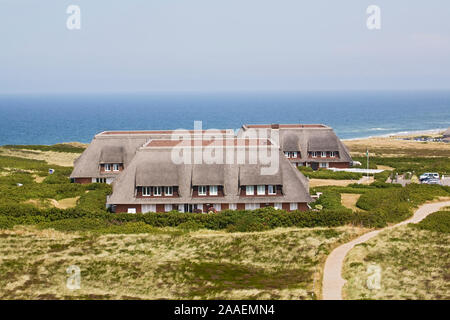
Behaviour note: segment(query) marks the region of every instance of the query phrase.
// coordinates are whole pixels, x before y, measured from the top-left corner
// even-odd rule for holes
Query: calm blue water
[[[0,95],[0,144],[50,144],[73,141],[89,142],[96,133],[107,130],[176,129],[180,128],[193,129],[193,120],[202,120],[204,129],[215,128],[237,129],[244,123],[322,123],[332,126],[341,138],[352,138],[386,134],[395,132],[414,131],[450,127],[450,91],[438,91],[434,92],[320,92],[298,93],[186,93],[91,95]]]

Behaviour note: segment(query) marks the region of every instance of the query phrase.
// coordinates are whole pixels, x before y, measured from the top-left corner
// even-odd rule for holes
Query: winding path
[[[411,218],[392,226],[370,232],[363,235],[353,240],[334,249],[328,257],[325,263],[322,287],[322,300],[342,300],[342,289],[346,281],[342,277],[342,271],[344,260],[347,254],[355,245],[363,243],[367,241],[380,233],[380,232],[410,223],[418,223],[431,213],[438,211],[442,208],[450,205],[450,201],[443,202],[425,204],[419,207]]]

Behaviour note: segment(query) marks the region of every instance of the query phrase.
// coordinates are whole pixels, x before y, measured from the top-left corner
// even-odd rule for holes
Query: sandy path
[[[342,289],[346,281],[342,277],[342,269],[345,257],[350,250],[356,245],[367,241],[377,235],[381,232],[402,225],[410,223],[418,223],[431,213],[438,211],[442,208],[450,205],[450,201],[443,202],[439,202],[421,205],[411,218],[392,226],[370,232],[365,234],[354,240],[340,246],[331,252],[325,263],[322,287],[322,299],[327,300],[342,300]]]

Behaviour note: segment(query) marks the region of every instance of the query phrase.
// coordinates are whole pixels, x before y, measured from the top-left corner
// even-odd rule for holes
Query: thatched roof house
[[[153,211],[158,212],[174,210],[185,211],[209,211],[211,207],[218,211],[228,209],[253,209],[266,206],[272,206],[287,210],[304,210],[308,208],[307,204],[312,201],[308,191],[308,181],[297,169],[293,167],[277,147],[271,146],[271,158],[276,169],[266,175],[261,169],[268,168],[269,164],[263,163],[258,155],[252,164],[248,161],[242,162],[242,154],[248,154],[244,159],[249,159],[248,153],[256,150],[260,147],[270,145],[269,141],[258,140],[256,144],[240,143],[244,140],[232,138],[226,145],[213,145],[215,155],[221,154],[215,158],[215,163],[207,164],[204,158],[201,164],[195,161],[194,148],[190,145],[181,145],[177,151],[188,155],[181,163],[174,159],[174,145],[172,140],[152,140],[137,151],[135,156],[113,183],[113,194],[107,198],[107,204],[113,207],[114,212],[144,212]],[[201,143],[203,153],[212,144],[204,139]]]
[[[88,147],[74,163],[74,169],[70,176],[73,181],[79,183],[104,182],[111,183],[118,175],[131,161],[134,157],[138,148],[142,146],[151,139],[169,139],[174,135],[192,135],[193,138],[199,133],[192,131],[176,131],[167,130],[163,131],[106,131],[96,135]],[[207,136],[215,133],[215,131],[201,131],[203,135]],[[233,134],[225,130],[221,130],[216,133],[227,135]]]
[[[271,125],[244,125],[238,133],[238,137],[244,137],[256,134],[260,139],[263,134],[269,136],[273,142],[278,144],[289,160],[297,166],[310,166],[314,169],[321,167],[333,167],[346,168],[350,166],[352,161],[349,151],[336,135],[332,128],[325,125],[319,124],[301,125],[303,124],[273,124]]]

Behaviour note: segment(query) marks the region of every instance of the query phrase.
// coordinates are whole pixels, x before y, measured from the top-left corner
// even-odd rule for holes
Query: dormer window
[[[199,186],[198,189],[198,195],[201,196],[206,196],[207,194],[207,187],[205,186]]]
[[[111,164],[105,164],[104,166],[104,170],[109,172],[110,170],[111,172]]]
[[[113,164],[113,171],[117,171],[115,172],[119,171],[119,164]]]
[[[142,195],[145,196],[151,196],[151,187],[142,187]]]
[[[322,151],[321,153],[321,157],[325,158],[327,156],[327,152],[326,151]]]
[[[218,187],[216,186],[209,186],[209,192],[210,196],[217,196],[218,194]]]
[[[162,187],[153,187],[153,196],[161,196],[162,194]]]
[[[337,152],[335,151],[331,151],[330,153],[330,157],[337,157]]]
[[[297,158],[299,154],[299,152],[297,151],[290,151],[288,152],[284,152],[285,156],[288,158]]]
[[[265,195],[265,185],[258,185],[257,188],[257,195]]]
[[[277,194],[276,193],[276,189],[274,185],[268,185],[268,194],[271,195]]]
[[[172,196],[173,194],[173,187],[171,186],[167,186],[169,187],[165,187],[164,190],[165,196]]]

